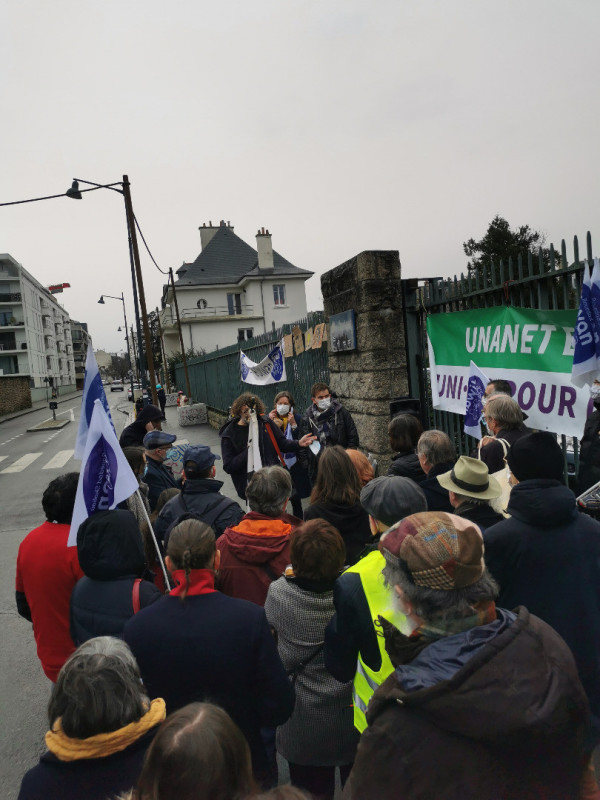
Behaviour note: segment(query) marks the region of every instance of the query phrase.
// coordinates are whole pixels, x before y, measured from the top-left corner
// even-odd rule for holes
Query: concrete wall
[[[9,413],[20,410],[31,408],[32,402],[29,377],[19,376],[12,377],[8,376],[0,376],[0,415]]]
[[[357,349],[346,353],[329,353],[330,385],[353,416],[359,432],[361,449],[372,453],[380,462],[380,474],[385,474],[391,458],[387,428],[390,417],[389,402],[392,398],[409,394],[408,383],[399,255],[398,251],[365,251],[320,277],[326,317],[354,308],[356,317]]]

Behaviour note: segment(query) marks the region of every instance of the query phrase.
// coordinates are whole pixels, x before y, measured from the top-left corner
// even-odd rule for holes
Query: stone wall
[[[0,416],[6,414],[25,409],[31,408],[32,403],[29,377],[19,376],[0,376]]]
[[[326,317],[351,309],[355,311],[357,347],[354,351],[338,353],[329,352],[330,386],[351,413],[358,429],[361,449],[374,455],[380,463],[380,474],[385,474],[391,458],[387,428],[390,417],[389,403],[392,398],[409,394],[402,301],[400,260],[398,251],[366,251],[322,275],[321,282]]]

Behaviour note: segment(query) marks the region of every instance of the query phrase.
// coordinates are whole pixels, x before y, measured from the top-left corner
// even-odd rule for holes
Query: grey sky
[[[399,249],[403,276],[453,275],[466,267],[461,242],[482,236],[494,214],[545,231],[550,242],[594,230],[599,157],[597,144],[599,52],[594,43],[600,20],[600,4],[591,0],[495,0],[332,2],[255,0],[210,2],[133,0],[8,0],[0,9],[2,129],[0,202],[62,192],[74,176],[105,184],[129,174],[135,212],[157,262],[165,268],[193,260],[200,250],[198,225],[227,219],[250,245],[259,226],[271,230],[274,248],[295,264],[318,273],[307,285],[309,309],[321,307],[319,274],[365,249]],[[124,209],[119,195],[99,190],[78,201],[61,199],[0,210],[0,252],[8,252],[43,283],[71,282],[72,288],[59,297],[71,315],[89,323],[96,348],[119,349],[124,345],[116,329],[122,318],[119,303],[96,304],[101,293],[124,294],[133,320]],[[163,278],[142,254],[148,307],[158,306]]]

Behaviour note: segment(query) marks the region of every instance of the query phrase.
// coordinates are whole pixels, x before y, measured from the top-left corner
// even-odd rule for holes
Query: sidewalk
[[[0,416],[0,424],[9,420],[43,409],[48,409],[50,414],[49,407],[50,397],[48,401],[44,400],[38,401],[32,404],[30,408],[20,410]],[[56,400],[60,408],[60,404],[71,401],[82,396],[82,390],[78,390],[76,391],[64,396],[60,395]]]

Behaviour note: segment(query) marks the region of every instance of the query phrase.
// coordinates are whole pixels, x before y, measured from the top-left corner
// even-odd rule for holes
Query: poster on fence
[[[286,380],[286,372],[285,361],[283,351],[283,339],[259,362],[257,363],[249,359],[243,351],[240,351],[240,357],[241,379],[243,382],[255,385],[267,385],[284,381]]]
[[[433,314],[427,317],[427,327],[433,404],[436,409],[465,414],[469,368],[471,360],[491,379],[506,379],[513,385],[514,397],[528,417],[527,423],[529,427],[577,437],[582,435],[590,401],[589,388],[576,388],[571,382],[573,358],[573,331],[577,314],[576,310],[552,311],[505,307],[499,307],[444,314]]]

